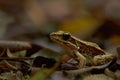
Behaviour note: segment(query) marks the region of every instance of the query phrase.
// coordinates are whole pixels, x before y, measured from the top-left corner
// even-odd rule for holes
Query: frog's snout
[[[50,40],[51,39],[55,37],[55,34],[54,33],[50,33],[49,36]]]
[[[57,40],[58,42],[59,37],[58,39],[58,35],[53,32],[50,34],[49,35],[49,39],[56,42]]]

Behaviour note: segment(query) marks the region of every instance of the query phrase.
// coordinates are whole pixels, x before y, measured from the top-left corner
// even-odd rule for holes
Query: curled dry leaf
[[[7,49],[7,56],[12,58],[13,57],[17,57],[15,56],[11,53],[9,49]]]
[[[26,50],[18,51],[14,53],[12,52],[8,49],[7,50],[5,54],[4,52],[5,57],[13,58],[24,57],[25,57],[26,53]],[[3,57],[4,57],[4,56],[3,55]]]
[[[29,42],[17,41],[10,41],[0,40],[0,49],[7,49],[7,48],[11,50],[9,51],[15,51],[20,50],[18,51],[23,50],[24,50],[28,49],[32,47],[30,43]]]
[[[21,41],[12,41],[0,40],[0,54],[1,52],[0,56],[2,56],[7,57],[5,56],[10,57],[19,57],[21,56],[26,57],[24,56],[29,57],[31,56],[31,55],[44,48],[43,46],[33,43],[29,42]]]

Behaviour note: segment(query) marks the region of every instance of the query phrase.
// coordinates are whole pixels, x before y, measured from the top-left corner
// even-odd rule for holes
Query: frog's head
[[[73,49],[77,49],[77,47],[75,43],[73,43],[75,42],[71,40],[74,40],[72,36],[69,32],[59,31],[56,32],[52,32],[50,35],[50,39],[55,42],[63,46],[68,47]]]

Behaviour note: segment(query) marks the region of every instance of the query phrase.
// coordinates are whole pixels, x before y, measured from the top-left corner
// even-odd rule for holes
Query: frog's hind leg
[[[73,51],[73,54],[76,56],[79,63],[78,62],[79,68],[81,68],[85,67],[86,63],[86,58],[81,54],[77,51],[75,51],[77,50]]]
[[[93,62],[95,66],[97,65],[101,65],[109,62],[110,61],[114,60],[115,59],[117,58],[112,54],[106,54],[104,55],[98,55],[93,58]]]

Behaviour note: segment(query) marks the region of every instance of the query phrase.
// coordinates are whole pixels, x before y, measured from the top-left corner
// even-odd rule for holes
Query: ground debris
[[[15,72],[11,71],[9,72],[5,72],[0,74],[0,80],[28,80],[29,79],[29,75],[22,75],[24,74],[20,71]]]
[[[113,78],[109,77],[104,74],[95,74],[93,75],[89,75],[83,78],[83,80],[92,80],[90,79],[95,80],[115,80]]]

